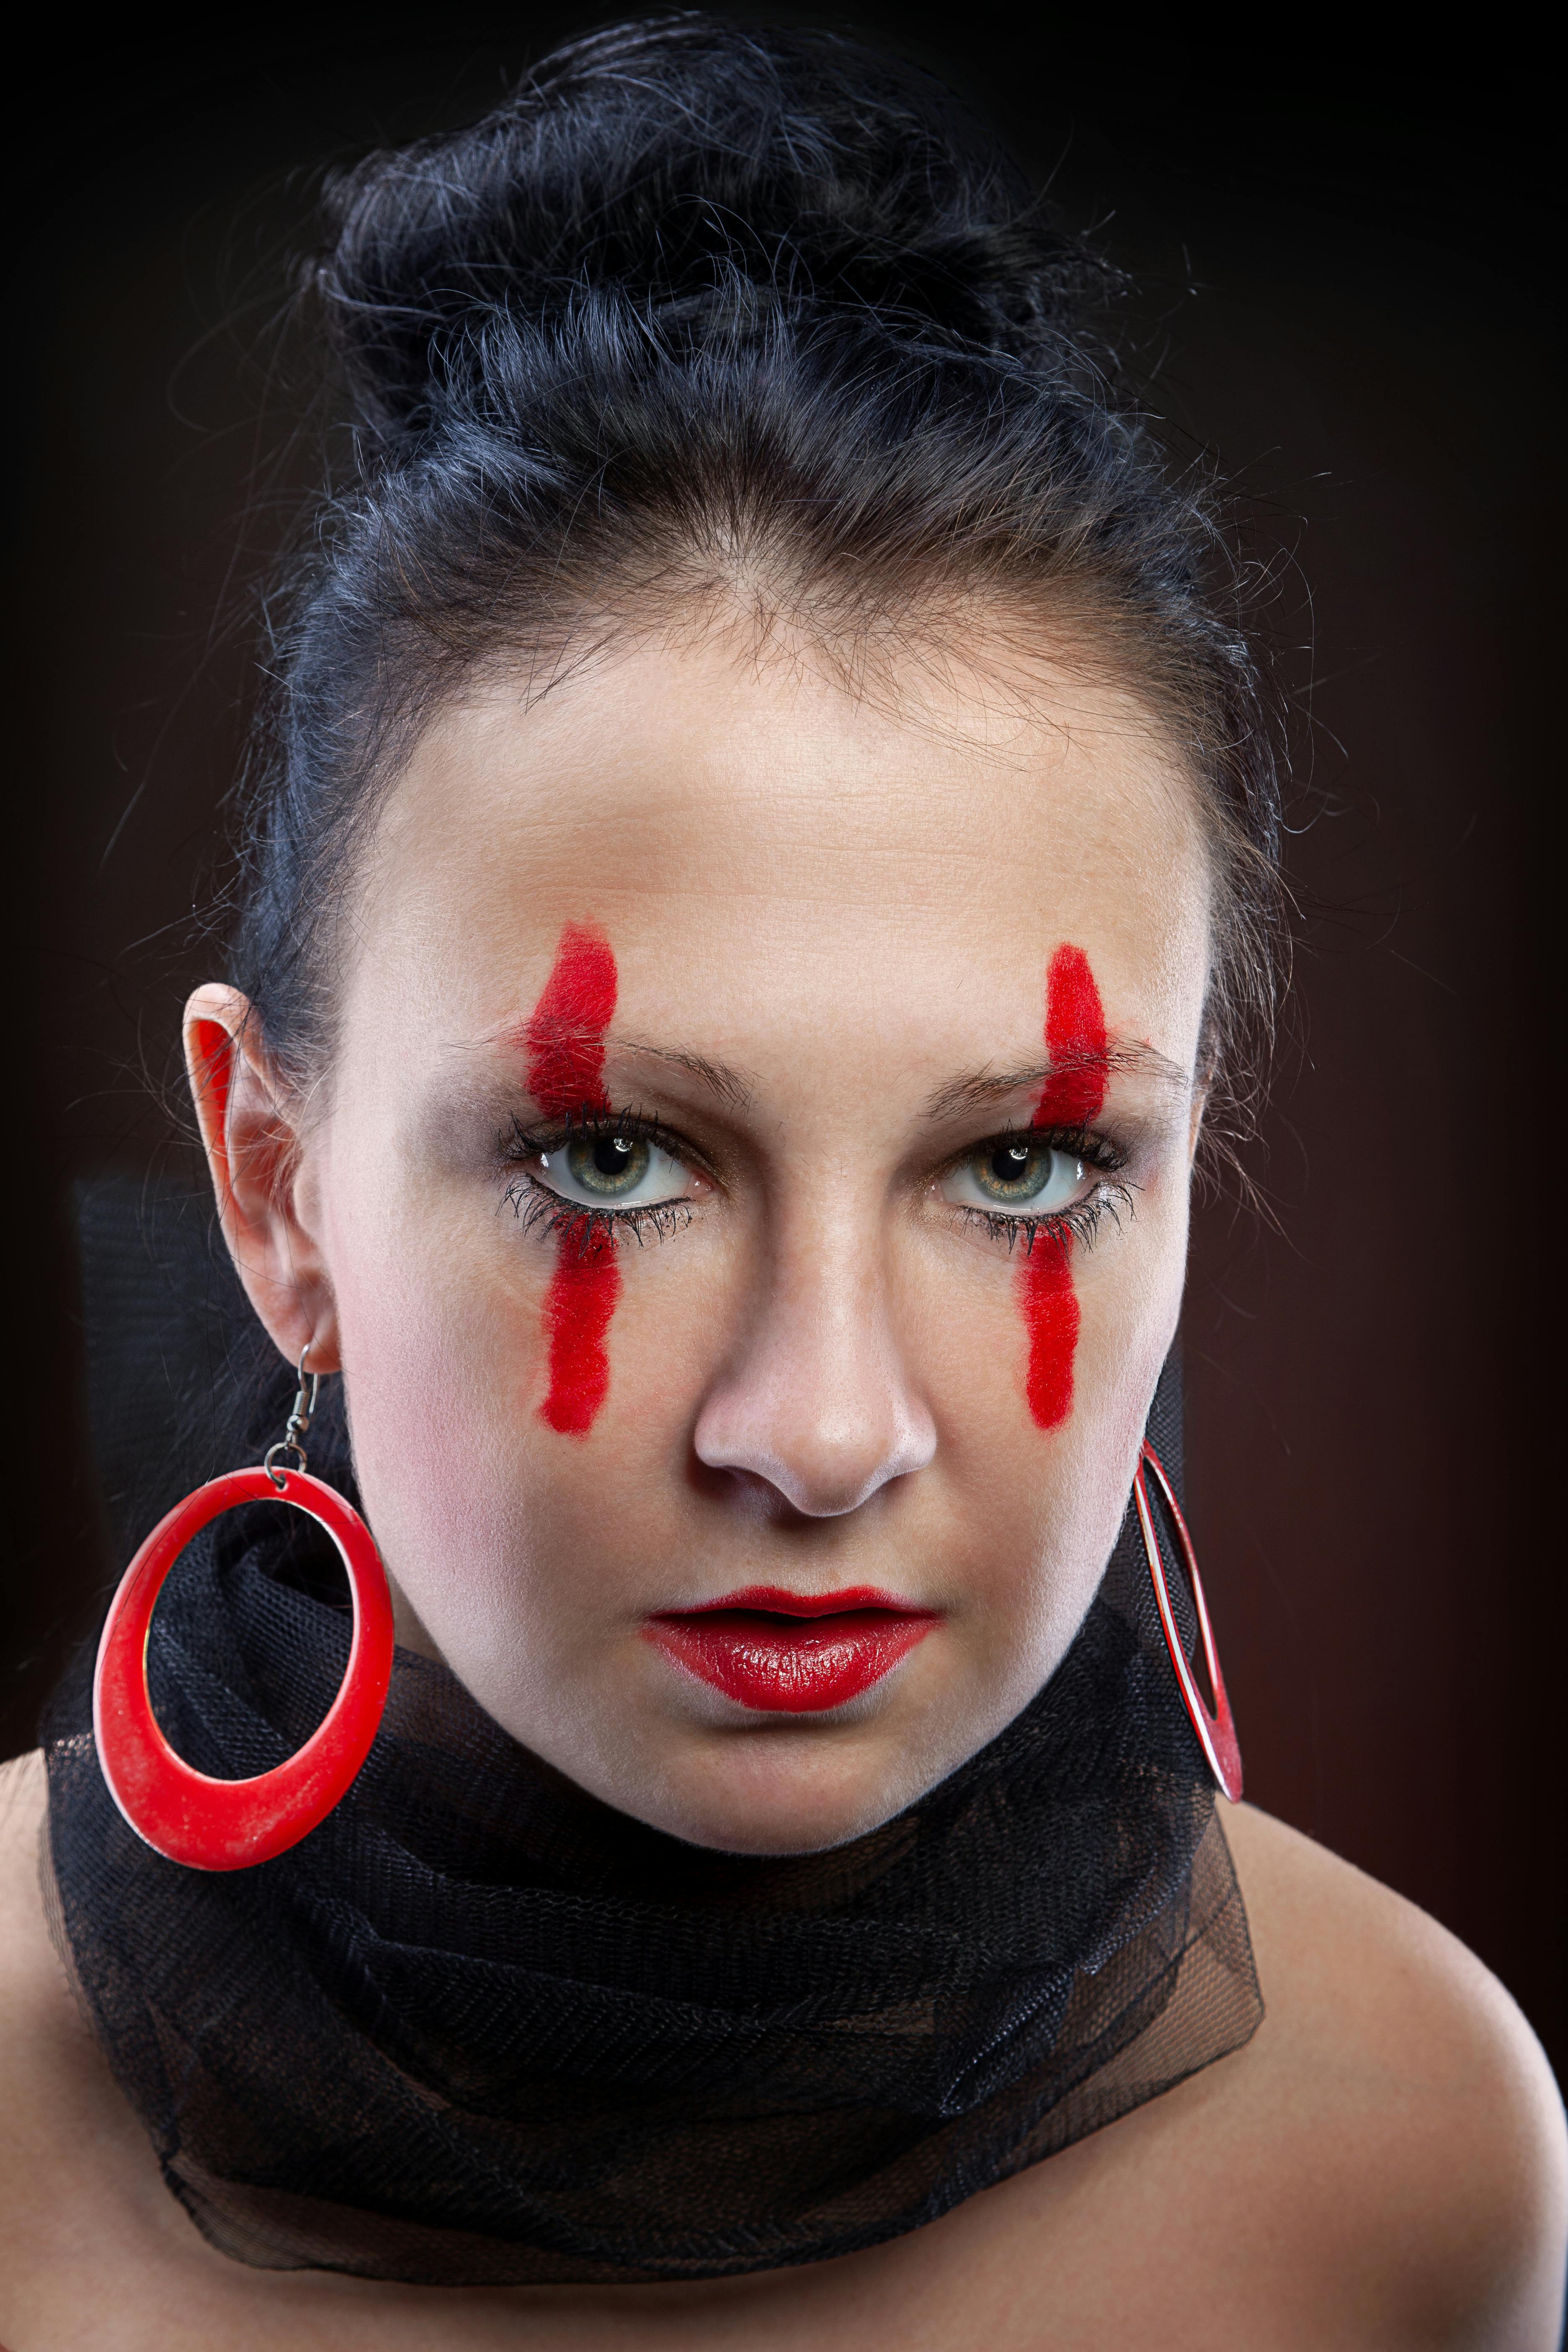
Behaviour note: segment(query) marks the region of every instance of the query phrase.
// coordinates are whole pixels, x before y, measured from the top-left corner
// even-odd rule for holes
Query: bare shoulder
[[[0,1765],[0,2047],[11,2048],[22,2008],[43,1994],[49,1972],[40,1965],[47,1945],[37,1866],[40,1833],[47,1807],[47,1785],[42,1754],[36,1751]],[[64,1972],[57,1968],[59,1990],[65,1990]]]
[[[40,1837],[47,1806],[43,1758],[37,1752],[0,1766],[0,2202],[7,2259],[0,2266],[0,2341],[20,2345],[60,2343],[58,2298],[88,2294],[94,2270],[115,2265],[138,2204],[155,2215],[159,2181],[155,2165],[104,2068],[49,1932],[40,1876]]]
[[[27,2232],[55,2121],[64,2107],[73,2106],[89,2039],[62,1964],[48,1933],[39,1868],[40,1838],[47,1809],[47,1784],[42,1756],[36,1752],[0,1765],[0,2196],[18,2240]]]
[[[18,2284],[37,2232],[40,2137],[47,2138],[58,2052],[72,2039],[74,2002],[47,1933],[38,1869],[39,1836],[47,1803],[42,1756],[36,1753],[0,1765],[0,2208],[5,2218],[11,2256],[0,2291],[0,2321],[20,2333],[31,2315],[30,2299]]]
[[[1374,2293],[1388,2297],[1390,2338],[1548,2351],[1559,2342],[1568,2231],[1568,2141],[1562,2103],[1540,2043],[1505,1989],[1465,1947],[1417,1907],[1279,1822],[1245,1805],[1225,1814],[1269,2014],[1248,2066],[1250,2099],[1273,2115],[1280,2145],[1291,2147],[1308,2236],[1345,2261],[1365,2260]]]
[[[41,1819],[45,1800],[44,1763],[41,1751],[35,1750],[0,1764],[0,1852],[10,1850],[19,1835],[25,1838]]]

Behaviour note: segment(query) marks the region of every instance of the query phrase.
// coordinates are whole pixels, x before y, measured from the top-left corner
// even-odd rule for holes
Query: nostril
[[[698,1454],[691,1468],[699,1489],[721,1501],[742,1518],[761,1525],[802,1517],[779,1484],[752,1469],[732,1465],[710,1463]]]
[[[793,1444],[753,1430],[698,1425],[696,1450],[700,1463],[731,1481],[731,1491],[761,1508],[776,1508],[780,1498],[803,1517],[843,1517],[860,1507],[882,1488],[926,1465],[934,1452],[934,1425],[920,1426],[911,1417],[909,1424],[889,1433],[860,1432],[836,1441],[818,1431]]]

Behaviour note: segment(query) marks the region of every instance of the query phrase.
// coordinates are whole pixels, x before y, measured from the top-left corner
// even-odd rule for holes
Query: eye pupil
[[[1030,1129],[984,1142],[944,1180],[941,1189],[947,1198],[963,1205],[1020,1212],[1037,1220],[1068,1207],[1084,1178],[1084,1164],[1072,1151],[1065,1151],[1044,1136]]]
[[[993,1185],[1010,1192],[1016,1192],[1034,1172],[1042,1156],[1037,1148],[1026,1143],[1012,1143],[996,1147],[989,1156],[989,1177]],[[1047,1161],[1050,1156],[1043,1155]]]
[[[584,1192],[608,1200],[637,1190],[648,1170],[651,1150],[646,1142],[622,1135],[580,1137],[570,1144],[564,1155],[568,1171]]]
[[[1021,1207],[1043,1202],[1060,1189],[1061,1181],[1071,1170],[1071,1181],[1078,1181],[1079,1170],[1050,1144],[1032,1137],[1020,1137],[994,1143],[970,1163],[973,1180],[983,1196],[999,1204]]]

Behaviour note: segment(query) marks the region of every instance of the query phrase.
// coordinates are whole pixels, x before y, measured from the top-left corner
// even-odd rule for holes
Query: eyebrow
[[[942,1120],[989,1105],[1025,1090],[1036,1091],[1062,1071],[1089,1066],[1108,1070],[1151,1076],[1169,1087],[1184,1089],[1189,1085],[1191,1073],[1147,1043],[1113,1044],[1105,1052],[1003,1071],[985,1067],[945,1082],[926,1099],[925,1116],[931,1120]]]
[[[944,1082],[927,1097],[923,1115],[934,1121],[949,1118],[1026,1090],[1038,1090],[1052,1077],[1083,1064],[1070,1057],[1000,1072],[987,1066]],[[608,1032],[592,1038],[606,1051],[650,1057],[688,1073],[727,1107],[742,1111],[752,1107],[755,1082],[735,1067],[696,1053]],[[1082,1057],[1100,1068],[1151,1076],[1173,1088],[1186,1088],[1191,1073],[1148,1044],[1136,1042],[1110,1045],[1105,1053]]]
[[[617,1035],[612,1031],[603,1036],[605,1051],[648,1056],[686,1072],[730,1108],[742,1110],[751,1107],[754,1097],[754,1082],[734,1067],[691,1052]]]
[[[550,1026],[552,1045],[578,1043],[610,1053],[648,1056],[689,1074],[721,1101],[741,1110],[750,1107],[754,1097],[754,1081],[741,1071],[696,1053],[569,1022]],[[483,1045],[500,1044],[526,1055],[530,1049],[528,1019],[506,1022],[477,1042]]]

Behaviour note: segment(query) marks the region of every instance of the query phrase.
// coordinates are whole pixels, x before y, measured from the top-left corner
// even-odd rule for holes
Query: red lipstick
[[[847,1704],[880,1680],[940,1622],[940,1612],[918,1608],[873,1588],[854,1588],[823,1595],[801,1595],[778,1588],[756,1585],[689,1611],[659,1612],[647,1619],[642,1633],[673,1661],[740,1704],[756,1711],[800,1713],[823,1711]]]

